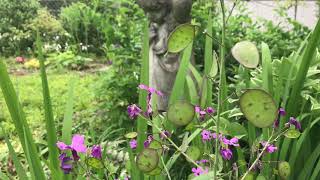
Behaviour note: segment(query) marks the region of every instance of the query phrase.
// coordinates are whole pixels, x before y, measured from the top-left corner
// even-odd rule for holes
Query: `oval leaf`
[[[294,129],[289,129],[284,135],[285,137],[294,139],[299,137],[301,134],[298,130]]]
[[[270,94],[269,95],[266,91],[259,89],[249,89],[241,95],[240,100],[240,108],[242,112],[249,121],[256,126],[260,128],[263,128],[271,126],[277,117],[277,107],[273,99]]]
[[[139,135],[138,134],[137,132],[129,132],[131,133],[127,133],[125,136],[126,138],[131,139],[135,138]]]
[[[180,52],[186,48],[193,40],[196,32],[196,26],[189,24],[181,24],[183,25],[179,25],[170,35],[168,41],[168,52],[172,53],[176,53]]]
[[[259,53],[257,48],[256,45],[249,41],[244,41],[237,43],[232,49],[232,54],[233,56],[239,63],[248,68],[255,68],[258,66],[259,62]]]
[[[172,122],[174,124],[178,126],[183,126],[189,124],[193,119],[195,115],[195,110],[193,105],[186,101],[176,101],[176,102],[169,106],[168,112],[167,115],[168,120]]]
[[[100,162],[102,161],[95,158],[91,157],[87,159],[87,165],[95,169],[102,169],[104,167],[102,162]]]
[[[158,152],[155,149],[147,148],[142,151],[142,152],[138,154],[136,161],[137,167],[143,172],[151,172],[153,170],[157,168],[159,160]]]

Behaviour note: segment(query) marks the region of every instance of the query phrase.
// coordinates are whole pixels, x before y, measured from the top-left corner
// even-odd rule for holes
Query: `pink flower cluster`
[[[202,121],[205,119],[206,115],[211,115],[215,113],[216,111],[215,109],[211,107],[207,107],[206,109],[201,109],[200,106],[195,106],[195,111],[198,115],[199,116],[199,120]]]

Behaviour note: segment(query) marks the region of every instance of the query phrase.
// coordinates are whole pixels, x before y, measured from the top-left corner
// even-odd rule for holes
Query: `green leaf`
[[[150,172],[145,173],[151,176],[153,176],[161,174],[162,171],[161,168],[157,167],[157,168],[151,171],[152,172]]]
[[[277,117],[278,113],[277,112],[277,107],[272,97],[268,93],[263,90],[259,89],[248,89],[241,95],[240,100],[240,108],[243,113],[245,116],[251,123],[260,128],[263,128],[271,126]]]
[[[104,168],[104,166],[102,162],[101,161],[101,160],[91,157],[87,159],[87,165],[92,168],[96,169],[100,169]]]
[[[4,135],[5,139],[5,141],[7,145],[9,152],[10,155],[14,163],[14,165],[16,169],[17,174],[20,180],[21,179],[28,179],[28,176],[27,176],[23,167],[18,157],[18,156],[14,150],[14,149],[4,129],[1,124],[1,129]]]
[[[36,174],[37,174],[37,178],[41,180],[45,179],[44,172],[42,168],[40,158],[37,152],[35,144],[31,134],[31,132],[25,118],[25,116],[18,98],[8,74],[7,69],[3,61],[4,60],[0,60],[0,78],[1,76],[0,86],[5,100],[9,111],[20,141],[26,156],[34,157],[32,159],[28,159],[29,166],[35,169],[37,169]]]
[[[294,129],[289,129],[284,135],[285,137],[293,139],[298,138],[301,134],[298,130]]]
[[[259,53],[257,48],[256,45],[249,41],[244,41],[237,43],[232,49],[232,54],[233,56],[239,63],[248,68],[256,68],[259,64]]]
[[[69,84],[68,97],[65,109],[64,117],[62,125],[62,141],[68,144],[71,144],[72,132],[72,121],[74,101],[74,93],[75,79],[71,79]]]
[[[40,64],[40,68],[41,74],[43,99],[45,115],[45,122],[47,134],[48,147],[49,151],[49,159],[51,164],[52,170],[51,168],[52,173],[56,172],[60,172],[57,170],[59,170],[58,149],[56,146],[57,141],[56,130],[53,114],[52,105],[50,96],[48,83],[47,78],[44,61],[45,61],[42,50],[42,44],[39,32],[37,32],[37,38],[36,43],[38,55],[38,57]],[[57,178],[58,174],[53,174],[53,177]]]
[[[189,24],[183,24],[176,27],[176,28],[170,35],[168,39],[168,52],[172,53],[176,53],[180,52],[186,48],[193,40],[195,36],[196,30],[196,26]]]
[[[136,132],[131,132],[126,134],[125,133],[125,137],[129,139],[132,139],[137,137],[138,135],[138,133]]]
[[[240,124],[236,122],[232,122],[234,123],[230,123],[228,126],[227,130],[230,135],[236,137],[240,139],[248,135],[248,134],[245,127]]]

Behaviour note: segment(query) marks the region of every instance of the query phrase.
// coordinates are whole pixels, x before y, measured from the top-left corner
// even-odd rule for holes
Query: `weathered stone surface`
[[[140,6],[145,12],[150,20],[150,54],[149,58],[150,64],[150,85],[160,91],[165,95],[163,97],[158,99],[158,110],[166,110],[168,105],[169,98],[179,66],[180,58],[180,53],[167,53],[167,44],[168,38],[171,32],[179,25],[190,21],[190,15],[192,4],[192,0],[137,0],[137,2]]]

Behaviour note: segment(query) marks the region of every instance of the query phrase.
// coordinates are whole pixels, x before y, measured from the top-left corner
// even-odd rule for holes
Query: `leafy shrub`
[[[84,57],[79,55],[75,55],[72,51],[68,50],[69,51],[63,52],[54,53],[47,55],[49,56],[47,59],[49,64],[55,68],[60,69],[67,68],[75,70],[81,70],[86,68],[87,67],[89,63],[93,61],[91,58]]]
[[[29,22],[36,17],[38,8],[39,8],[39,4],[34,0],[26,0],[22,1],[18,0],[0,0],[0,45],[1,43],[0,52],[5,55],[9,55],[20,54],[20,50],[26,52],[27,48],[31,49],[33,43],[32,38],[32,33],[28,27]]]

